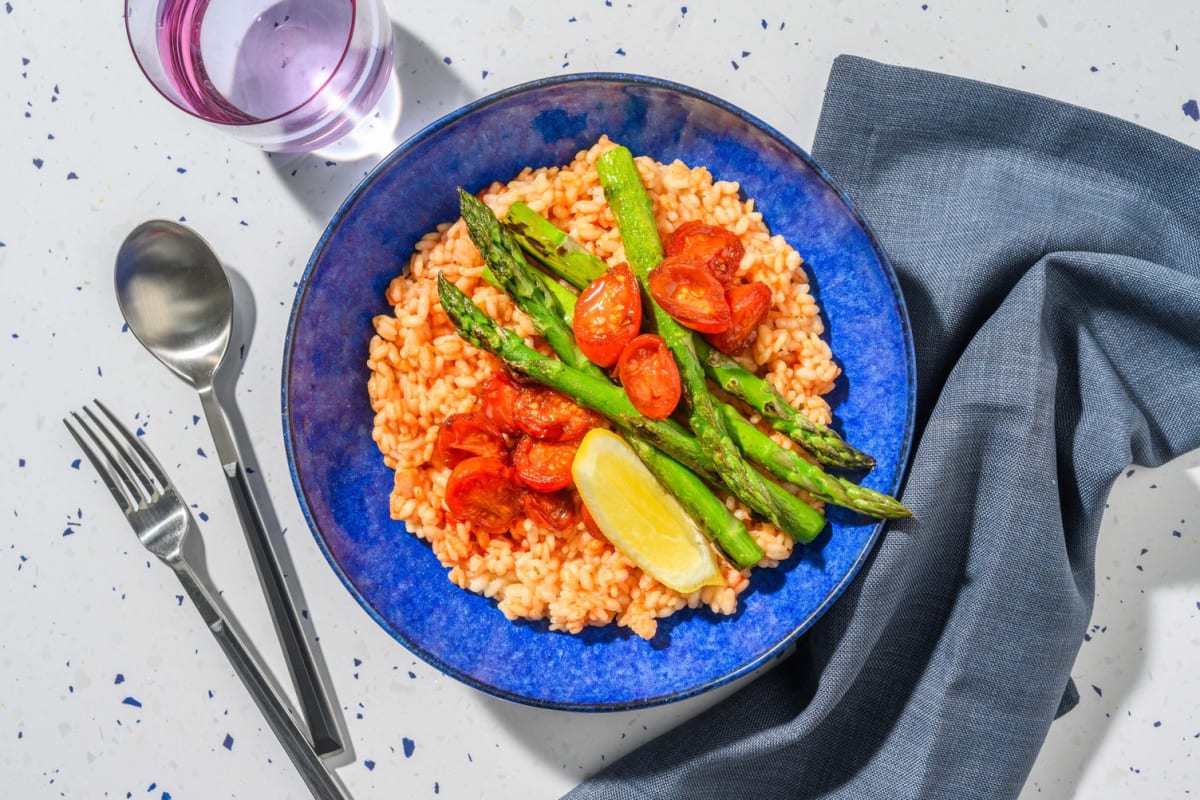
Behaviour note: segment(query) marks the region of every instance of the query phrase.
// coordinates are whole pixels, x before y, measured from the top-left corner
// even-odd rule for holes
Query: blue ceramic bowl
[[[909,326],[895,276],[868,228],[848,200],[806,153],[767,125],[722,100],[667,81],[622,74],[581,74],[538,81],[494,94],[451,114],[413,137],[382,162],[347,199],[325,231],[299,285],[287,336],[282,388],[284,435],[294,483],[304,512],[331,565],[368,614],[403,645],[441,671],[493,695],[536,706],[575,710],[617,710],[667,703],[711,689],[760,666],[798,637],[834,602],[859,568],[881,531],[882,524],[833,509],[825,533],[776,570],[757,570],[733,617],[686,611],[660,622],[659,635],[650,643],[613,626],[571,635],[549,631],[544,623],[510,623],[489,600],[454,587],[428,547],[387,514],[392,478],[373,442],[365,363],[374,315],[387,312],[385,286],[404,267],[419,236],[457,215],[456,186],[475,191],[495,179],[508,180],[526,166],[563,165],[605,133],[637,154],[707,166],[717,178],[738,181],[745,195],[754,198],[768,225],[800,250],[827,323],[827,338],[844,371],[832,399],[836,423],[850,442],[875,456],[879,465],[862,482],[890,494],[897,489],[910,444],[914,404],[914,366]]]

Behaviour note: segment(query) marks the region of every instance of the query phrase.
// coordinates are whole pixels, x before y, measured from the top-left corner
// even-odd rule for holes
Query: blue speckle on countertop
[[[33,158],[32,161],[33,165],[38,169],[40,169],[43,167],[44,163],[43,159],[39,158]]]
[[[138,700],[131,696],[126,696],[122,701],[123,704],[131,706],[137,708],[142,708],[142,703]]]
[[[224,738],[223,743],[223,747],[228,750],[232,750],[234,741],[233,737],[227,733]]]
[[[117,685],[123,683],[125,679],[124,675],[121,673],[116,673],[114,680],[114,685]]]
[[[415,742],[407,737],[402,737],[402,745],[405,757],[410,759],[413,754],[415,747]]]
[[[1194,121],[1200,121],[1200,106],[1196,99],[1190,99],[1182,105],[1182,109],[1185,114]]]
[[[615,52],[615,54],[622,56],[626,56],[626,50],[625,52],[624,48],[619,47]]]
[[[376,765],[374,761],[369,759],[365,759],[363,763],[364,767],[369,771],[373,771]]]

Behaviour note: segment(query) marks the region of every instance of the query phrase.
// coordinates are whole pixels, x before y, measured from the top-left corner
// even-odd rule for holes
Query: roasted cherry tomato
[[[508,449],[502,435],[484,416],[477,412],[451,415],[443,422],[436,439],[434,454],[434,465],[454,467],[465,459],[476,456],[485,456],[501,460],[507,457]]]
[[[485,380],[481,388],[479,413],[493,425],[500,433],[511,434],[519,432],[512,415],[516,400],[522,389],[505,370],[501,370],[494,373]]]
[[[609,268],[583,290],[578,299],[574,312],[573,327],[576,340],[581,350],[593,362],[606,369],[616,363],[624,346],[636,336],[639,330],[642,312],[640,292],[635,278],[628,264],[624,262]]]
[[[745,252],[743,245],[736,235],[727,229],[693,220],[685,223],[669,235],[665,244],[666,257],[685,254],[705,265],[722,284],[727,286],[733,282]]]
[[[642,334],[635,338],[623,351],[618,362],[618,376],[631,402],[643,415],[655,419],[662,419],[672,415],[681,397],[681,382],[677,364],[663,339],[656,334]]]
[[[538,492],[554,492],[570,486],[573,482],[571,467],[578,445],[578,441],[546,441],[524,436],[518,443],[513,453],[513,466],[516,476],[521,483]]]
[[[725,297],[725,288],[704,265],[686,255],[667,258],[649,273],[648,286],[651,296],[667,313],[681,324],[702,333],[720,333],[729,327],[731,320],[731,311]]]
[[[735,355],[742,351],[757,328],[769,311],[772,300],[772,290],[764,283],[756,281],[731,287],[726,294],[731,311],[731,324],[723,333],[707,334],[705,338],[716,348],[726,354]]]
[[[577,494],[569,489],[550,493],[530,492],[525,495],[524,502],[525,514],[536,524],[558,530],[567,530],[577,522]]]
[[[514,404],[513,415],[516,426],[525,433],[537,439],[556,441],[578,439],[599,423],[600,418],[596,413],[577,404],[566,396],[547,388],[538,386],[523,388]]]
[[[459,521],[464,521],[488,533],[504,533],[523,510],[524,489],[513,479],[512,471],[503,461],[488,457],[473,457],[463,461],[454,468],[447,482],[445,494],[445,502],[453,518]]]

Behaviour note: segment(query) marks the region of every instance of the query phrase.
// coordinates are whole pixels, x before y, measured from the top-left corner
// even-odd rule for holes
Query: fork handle
[[[299,620],[297,609],[238,454],[234,440],[214,389],[200,389],[201,400],[252,557],[302,710],[312,736],[313,748],[322,756],[336,755],[344,750],[341,733],[333,713],[330,699]]]
[[[284,705],[275,689],[235,629],[229,622],[213,600],[206,586],[186,563],[178,562],[171,565],[184,588],[261,711],[316,800],[349,800],[349,795],[317,754]]]

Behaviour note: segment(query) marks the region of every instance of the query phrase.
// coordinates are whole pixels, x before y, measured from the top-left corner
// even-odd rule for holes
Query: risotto
[[[497,322],[516,331],[542,352],[551,353],[526,316],[504,294],[481,280],[482,260],[461,219],[443,224],[420,239],[406,271],[392,281],[385,294],[395,313],[376,317],[368,358],[370,403],[375,414],[373,437],[395,478],[389,514],[430,545],[456,586],[492,598],[508,619],[546,620],[551,630],[578,633],[587,626],[617,623],[644,638],[654,637],[658,620],[682,609],[706,606],[719,615],[735,612],[738,594],[748,587],[748,574],[722,562],[724,582],[682,596],[646,574],[581,522],[564,531],[539,526],[523,516],[506,534],[477,536],[466,523],[452,521],[443,501],[450,468],[433,464],[439,426],[449,415],[465,412],[475,403],[478,386],[501,365],[496,358],[465,343],[441,309],[436,290],[436,277],[441,271]],[[814,422],[829,423],[830,409],[824,398],[840,373],[824,340],[822,323],[797,252],[779,236],[770,234],[752,200],[740,199],[738,183],[716,180],[704,166],[691,167],[678,161],[664,165],[642,155],[635,160],[653,202],[660,235],[664,237],[690,219],[721,226],[737,234],[745,249],[738,276],[768,284],[774,297],[771,309],[741,360],[769,381]],[[500,216],[518,199],[545,216],[610,265],[624,260],[623,246],[597,176],[596,160],[615,144],[603,138],[564,167],[527,168],[511,181],[487,186],[478,196]],[[757,566],[771,568],[791,554],[793,541],[775,528],[754,518],[736,499],[721,496],[767,555]],[[791,441],[772,432],[781,445],[793,449]]]

